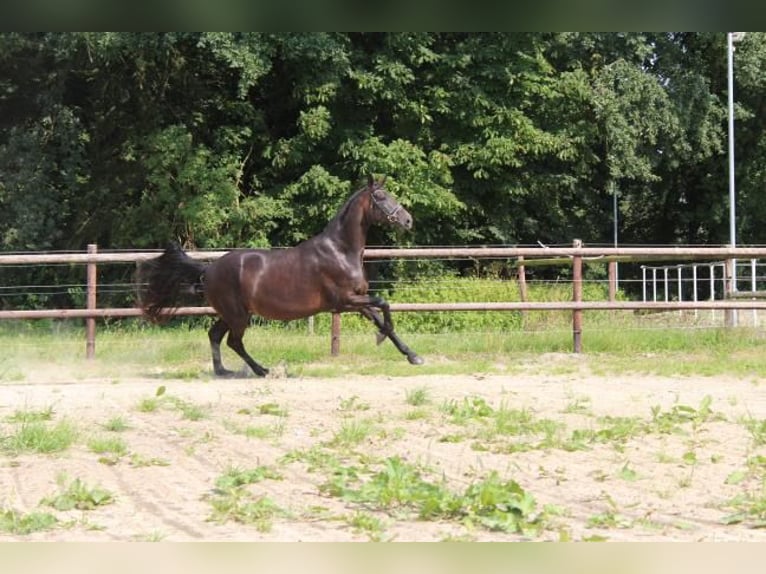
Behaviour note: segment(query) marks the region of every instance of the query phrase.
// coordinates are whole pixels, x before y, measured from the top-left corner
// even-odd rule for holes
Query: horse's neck
[[[365,247],[370,223],[365,216],[365,210],[353,204],[344,207],[341,211],[328,225],[322,234],[339,245],[345,250],[356,253],[361,253]],[[355,197],[351,201],[355,200],[360,201],[362,198]]]

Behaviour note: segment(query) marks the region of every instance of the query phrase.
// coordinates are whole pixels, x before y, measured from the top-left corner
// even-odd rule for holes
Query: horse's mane
[[[367,183],[358,189],[350,196],[332,219],[328,223],[324,230],[329,230],[333,228],[346,218],[348,212],[351,207],[358,200],[359,196],[366,192],[379,188],[380,186],[380,182],[373,182],[373,184]]]

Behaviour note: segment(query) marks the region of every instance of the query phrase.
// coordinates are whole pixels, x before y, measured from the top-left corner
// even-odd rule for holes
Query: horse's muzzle
[[[402,209],[396,214],[395,219],[392,223],[398,223],[402,227],[407,230],[411,230],[413,225],[413,219],[409,212],[404,209]]]

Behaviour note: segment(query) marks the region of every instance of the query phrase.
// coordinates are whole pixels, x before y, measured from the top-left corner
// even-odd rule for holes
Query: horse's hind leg
[[[222,319],[218,319],[208,331],[208,336],[210,341],[213,365],[215,376],[230,377],[235,373],[224,368],[222,363],[221,356],[220,345],[224,337],[229,330],[229,326]]]
[[[247,352],[244,347],[242,339],[244,333],[244,329],[238,330],[231,329],[227,341],[227,345],[233,350],[246,362],[256,375],[263,377],[267,375],[269,370],[257,363]]]
[[[378,342],[380,343],[384,337],[388,337],[399,351],[406,356],[409,362],[414,365],[420,365],[424,363],[423,359],[408,347],[394,332],[392,323],[389,316],[388,325],[383,317],[373,309],[366,308],[361,311],[362,315],[371,320],[379,330],[379,337]]]

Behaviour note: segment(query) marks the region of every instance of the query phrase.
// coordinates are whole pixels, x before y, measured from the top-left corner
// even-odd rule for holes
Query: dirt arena
[[[765,541],[766,497],[766,397],[763,380],[716,378],[597,376],[575,370],[566,374],[536,375],[533,364],[519,375],[360,377],[349,380],[281,377],[236,380],[140,378],[109,379],[48,369],[28,375],[25,381],[0,381],[0,515],[20,517],[45,512],[57,518],[55,524],[27,533],[0,530],[0,540],[335,541],[547,540],[670,541]],[[422,480],[459,494],[496,471],[498,479],[515,482],[535,500],[526,518],[535,528],[515,530],[490,527],[470,516],[425,517],[408,505],[363,503],[332,488],[348,471],[348,484],[358,490],[393,459],[419,469]],[[25,415],[50,429],[63,422],[74,434],[70,445],[57,452],[43,453],[18,445]],[[57,508],[48,503],[75,481],[110,496],[91,508]],[[246,484],[223,484],[222,475],[256,469]],[[512,415],[527,422],[515,431],[499,423]],[[268,511],[256,516],[252,503],[263,502]],[[559,357],[539,357],[540,362],[577,360]]]

